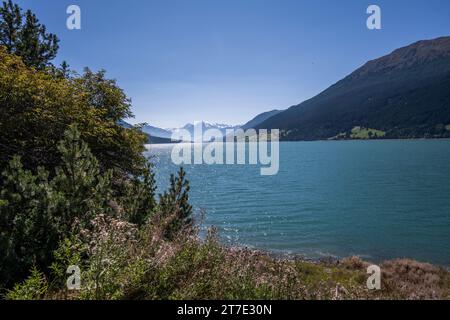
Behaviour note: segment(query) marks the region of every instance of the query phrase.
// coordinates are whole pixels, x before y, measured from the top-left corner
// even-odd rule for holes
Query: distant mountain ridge
[[[167,135],[168,131],[165,130],[160,128],[155,127],[148,125],[143,125],[141,128],[142,132],[147,136],[147,143],[150,144],[158,144],[177,143],[181,141],[171,141],[170,132],[168,137]],[[129,129],[134,127],[135,126],[123,120],[118,120],[118,124],[123,127]],[[163,136],[159,136],[160,133]]]
[[[185,130],[188,131],[192,138],[192,141],[198,142],[202,141],[202,137],[196,137],[195,135],[196,129],[198,133],[199,132],[205,132],[206,130],[213,129],[219,130],[223,137],[226,136],[226,130],[234,130],[240,128],[239,124],[235,126],[221,123],[212,123],[204,121],[199,121],[194,123],[189,123],[181,128],[170,129],[172,133],[180,133],[181,130]]]
[[[142,131],[148,134],[153,137],[158,137],[168,139],[172,138],[171,137],[171,131],[153,126],[147,124],[142,127]]]
[[[450,37],[442,37],[432,40],[424,40],[396,50],[386,56],[370,61],[318,95],[271,117],[256,126],[257,129],[280,129],[282,133],[282,140],[306,140],[327,139],[335,137],[351,137],[353,129],[360,127],[383,133],[383,138],[417,138],[450,137]]]
[[[202,139],[200,138],[195,139],[194,135],[195,129],[200,129],[204,132],[209,129],[218,129],[224,137],[226,134],[226,130],[234,130],[239,128],[242,126],[236,125],[235,126],[221,123],[212,123],[204,121],[200,121],[193,123],[188,123],[180,128],[173,128],[165,129],[153,126],[146,124],[141,127],[142,132],[143,132],[149,136],[149,140],[152,143],[167,143],[171,142],[172,134],[176,134],[181,132],[181,130],[186,130],[191,136],[192,141],[198,141]],[[134,126],[122,120],[118,122],[122,126],[126,128],[130,128]]]

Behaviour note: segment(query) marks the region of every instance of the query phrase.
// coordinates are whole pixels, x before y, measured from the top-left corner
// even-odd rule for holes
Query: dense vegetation
[[[215,229],[210,229],[206,238],[201,240],[198,234],[200,221],[194,221],[193,210],[189,202],[189,184],[182,169],[170,178],[170,187],[157,198],[153,169],[143,154],[146,137],[138,128],[123,125],[123,119],[131,116],[130,101],[114,81],[106,78],[104,71],[93,72],[88,69],[81,75],[71,72],[66,64],[58,68],[50,64],[57,51],[58,39],[45,31],[31,12],[24,13],[10,1],[4,3],[0,14],[0,95],[0,295],[7,299],[257,299],[261,298],[278,299],[419,298],[449,298],[450,274],[441,268],[406,260],[384,263],[383,268],[383,287],[381,291],[367,291],[366,286],[366,263],[355,257],[341,261],[315,263],[292,259],[276,258],[254,251],[220,246]],[[81,288],[70,292],[67,286],[68,266],[78,266],[81,272]]]
[[[179,178],[173,179],[173,183],[180,182],[181,186],[175,186],[157,202],[155,198],[155,185],[152,169],[143,155],[144,147],[147,137],[137,128],[120,126],[122,119],[131,117],[131,102],[115,81],[106,78],[105,71],[93,72],[87,68],[79,75],[69,69],[66,63],[56,68],[51,62],[56,55],[59,41],[55,35],[47,33],[45,28],[30,11],[24,12],[9,0],[0,9],[0,108],[0,253],[0,288],[8,288],[25,278],[32,269],[49,276],[56,260],[58,247],[70,239],[80,239],[81,230],[92,230],[94,220],[101,215],[132,224],[138,228],[146,224],[151,215],[175,214],[168,235],[185,225],[189,225],[189,216],[192,209],[188,203],[187,191],[189,187],[181,169]]]
[[[397,50],[387,56],[371,61],[348,76],[313,98],[271,117],[255,128],[275,128],[281,130],[282,140],[308,140],[327,139],[338,136],[351,138],[353,128],[357,127],[372,128],[386,133],[382,138],[450,138],[450,132],[447,128],[450,123],[450,36],[433,40],[421,41]]]

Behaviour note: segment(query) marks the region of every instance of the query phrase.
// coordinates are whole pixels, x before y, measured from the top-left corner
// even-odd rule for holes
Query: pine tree
[[[17,46],[20,40],[20,31],[22,27],[22,13],[20,8],[17,4],[13,4],[11,0],[7,2],[4,1],[2,6],[0,9],[0,44],[6,47],[9,53],[15,53],[17,50]]]
[[[40,168],[37,175],[33,175],[30,171],[24,170],[19,158],[15,157],[10,161],[9,166],[3,173],[3,183],[0,190],[0,241],[0,286],[7,286],[24,277],[33,265],[43,268],[47,266],[51,258],[51,253],[59,239],[59,234],[64,231],[59,222],[59,215],[57,211],[59,199],[59,195],[51,189],[48,180],[48,173]]]
[[[68,61],[64,61],[58,66],[54,66],[52,65],[47,68],[47,73],[52,75],[55,79],[68,79],[68,80],[72,79],[77,75],[76,72],[70,69],[70,65],[66,62]]]
[[[58,43],[59,41],[55,34],[47,33],[45,25],[40,24],[35,14],[28,10],[24,14],[19,6],[13,3],[12,0],[3,1],[3,5],[0,9],[0,44],[6,47],[8,52],[20,56],[26,65],[42,70],[51,65],[50,61],[56,57],[59,47]]]
[[[69,78],[73,72],[72,71],[70,68],[69,63],[68,65],[67,61],[63,61],[61,64],[59,69],[58,69],[61,75],[61,77],[65,78]]]
[[[121,197],[120,202],[125,211],[126,219],[130,222],[135,224],[140,227],[143,226],[154,212],[157,204],[155,197],[156,186],[155,175],[153,171],[153,165],[149,162],[148,162],[143,172],[141,177],[133,177],[124,183],[125,194]]]
[[[193,209],[189,202],[189,189],[190,191],[189,181],[184,178],[186,173],[182,167],[180,167],[177,178],[172,173],[170,180],[170,186],[168,191],[161,195],[159,204],[160,208],[160,212],[162,219],[168,219],[165,235],[168,239],[173,239],[177,233],[193,224],[192,213]]]
[[[2,173],[3,177],[0,187],[0,253],[0,286],[7,286],[23,278],[34,265],[44,272],[53,260],[53,252],[57,247],[59,242],[76,230],[89,227],[92,218],[101,213],[112,214],[113,211],[108,202],[111,198],[112,188],[110,171],[100,175],[97,161],[85,143],[80,140],[80,133],[75,126],[70,126],[58,147],[64,164],[56,170],[56,175],[50,182],[48,172],[42,168],[38,168],[36,176],[30,171],[23,168],[20,158],[14,156],[6,170]]]
[[[99,164],[97,160],[91,152],[87,144],[81,140],[79,132],[76,125],[72,125],[65,131],[63,140],[59,144],[58,149],[61,155],[63,165],[56,169],[56,176],[52,181],[52,187],[65,195],[66,201],[66,207],[64,221],[65,224],[70,224],[74,218],[78,219],[81,228],[86,226],[95,215],[101,213],[113,214],[108,202],[112,199],[112,173],[109,169],[105,174],[100,174]]]

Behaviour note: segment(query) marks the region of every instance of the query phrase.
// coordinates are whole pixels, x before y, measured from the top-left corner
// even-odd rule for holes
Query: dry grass
[[[443,269],[427,263],[422,263],[408,259],[399,259],[383,263],[382,270],[386,287],[393,292],[398,294],[394,297],[402,299],[450,299],[450,279],[449,272]]]
[[[83,288],[77,295],[61,294],[58,290],[46,293],[46,298],[87,299],[223,299],[227,300],[240,299],[254,300],[259,299],[324,299],[331,300],[366,299],[450,299],[450,273],[444,269],[424,263],[405,259],[384,262],[380,265],[382,273],[381,282],[381,290],[370,290],[365,286],[369,275],[365,272],[370,264],[358,257],[350,257],[340,261],[318,262],[306,261],[294,258],[278,257],[260,251],[222,246],[215,229],[211,229],[206,239],[200,240],[196,235],[198,230],[184,230],[172,242],[164,238],[164,222],[155,220],[142,230],[137,230],[132,225],[100,216],[94,223],[96,227],[93,233],[83,235],[87,240],[88,248],[83,252],[89,256],[82,272]]]
[[[411,260],[401,260],[389,261],[382,264],[382,290],[368,290],[366,286],[367,277],[366,270],[370,264],[357,257],[351,257],[335,263],[312,262],[291,258],[275,257],[263,252],[241,248],[228,248],[221,245],[214,229],[204,241],[191,236],[182,237],[176,241],[168,242],[159,238],[159,242],[152,242],[156,249],[153,256],[148,259],[153,267],[134,288],[128,288],[124,298],[135,299],[448,299],[450,290],[450,274],[443,269]]]

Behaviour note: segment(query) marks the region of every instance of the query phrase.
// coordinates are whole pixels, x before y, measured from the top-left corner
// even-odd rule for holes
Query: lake
[[[260,166],[250,165],[189,165],[185,167],[191,186],[190,199],[197,211],[201,208],[206,210],[205,224],[217,226],[224,242],[234,245],[242,245],[275,252],[297,254],[314,259],[331,256],[340,258],[355,255],[374,262],[387,259],[406,257],[450,267],[450,140],[374,140],[370,141],[342,141],[286,142],[280,144],[280,172],[273,176],[260,176]],[[176,172],[177,168],[171,161],[170,155],[173,145],[151,145],[148,152],[156,166],[156,176],[159,193],[167,187],[170,173]]]

